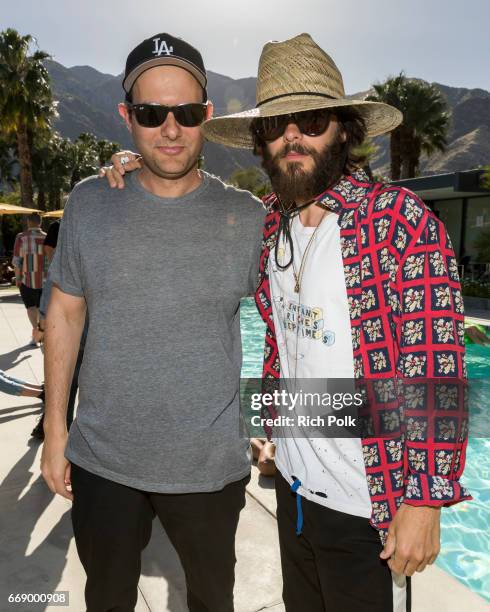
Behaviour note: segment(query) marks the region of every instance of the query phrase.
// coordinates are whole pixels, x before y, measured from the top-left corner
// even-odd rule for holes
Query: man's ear
[[[345,129],[341,123],[340,125],[339,132],[339,136],[340,142],[345,143],[347,139],[347,134]]]
[[[206,116],[206,120],[211,119],[213,115],[213,113],[214,107],[212,102],[208,100],[207,105]]]
[[[118,106],[118,112],[125,122],[128,130],[131,134],[132,132],[132,128],[131,115],[126,104],[124,103],[119,103]]]

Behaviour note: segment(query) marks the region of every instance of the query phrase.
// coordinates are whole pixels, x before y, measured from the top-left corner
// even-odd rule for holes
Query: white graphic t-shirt
[[[300,292],[296,294],[293,266],[282,272],[276,265],[274,248],[270,253],[269,272],[274,321],[281,365],[281,384],[290,391],[295,379],[354,378],[351,328],[340,244],[340,230],[335,213],[327,213],[316,232],[314,227],[304,227],[297,215],[291,225],[296,275],[300,270],[302,257],[308,247],[301,276]],[[273,438],[276,445],[276,466],[290,484],[294,477],[302,482],[298,492],[306,498],[332,509],[358,516],[371,517],[371,506],[364,466],[360,438],[313,438],[296,436]],[[290,256],[289,247],[282,241],[277,246],[279,263],[288,262]]]

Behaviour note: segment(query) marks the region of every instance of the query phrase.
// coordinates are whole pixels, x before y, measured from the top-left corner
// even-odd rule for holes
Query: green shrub
[[[463,279],[461,280],[461,284],[463,296],[471,297],[490,298],[490,281],[469,280]]]

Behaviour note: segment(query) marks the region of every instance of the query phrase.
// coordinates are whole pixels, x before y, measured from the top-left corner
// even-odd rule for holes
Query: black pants
[[[21,284],[19,290],[20,290],[20,294],[26,309],[34,307],[39,308],[42,293],[42,289],[35,289],[28,287],[22,283]]]
[[[133,612],[137,599],[137,587],[141,569],[141,553],[150,540],[153,516],[157,515],[181,560],[187,583],[187,601],[190,612],[233,612],[234,567],[236,562],[234,543],[239,514],[245,503],[245,487],[250,477],[228,485],[223,490],[211,493],[181,494],[167,494],[147,493],[106,480],[72,464],[71,478],[74,497],[72,519],[78,553],[87,575],[85,595],[88,612]]]
[[[330,509],[305,499],[301,499],[304,519],[302,535],[296,536],[296,523],[297,517],[296,494],[292,493],[288,483],[277,471],[276,480],[277,511],[283,580],[283,598],[287,612],[397,612],[401,609],[410,611],[409,602],[394,607],[394,595],[409,596],[409,577],[406,589],[397,589],[393,585],[391,572],[385,562],[378,559],[382,548],[378,533],[369,523],[367,518],[358,517]]]

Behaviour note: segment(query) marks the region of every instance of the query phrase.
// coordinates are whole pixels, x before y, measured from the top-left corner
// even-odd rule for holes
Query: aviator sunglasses
[[[207,108],[207,103],[187,103],[174,106],[168,106],[156,104],[133,104],[127,103],[127,108],[134,113],[136,120],[140,126],[144,127],[153,128],[161,126],[166,120],[169,113],[172,113],[177,123],[184,127],[196,127],[202,124],[206,116]]]
[[[310,111],[296,112],[288,114],[268,117],[262,117],[255,120],[252,126],[252,129],[260,140],[267,142],[273,141],[282,136],[287,126],[291,123],[295,124],[303,135],[314,137],[319,136],[327,130],[333,114],[328,109],[320,109]]]

